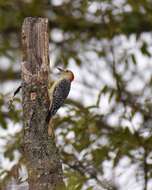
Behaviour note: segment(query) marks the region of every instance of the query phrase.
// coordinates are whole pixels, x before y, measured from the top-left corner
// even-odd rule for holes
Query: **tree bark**
[[[46,117],[49,107],[50,100],[48,95],[49,65],[48,49],[49,45],[48,32],[48,19],[44,18],[33,18],[29,17],[24,20],[22,28],[22,43],[23,57],[21,69],[22,79],[22,94],[23,116],[24,129],[23,146],[23,156],[25,159],[28,172],[28,178],[29,190],[49,190],[64,189],[63,177],[62,170],[62,166],[60,160],[59,154],[55,144],[54,139],[48,136],[48,127],[45,121]]]

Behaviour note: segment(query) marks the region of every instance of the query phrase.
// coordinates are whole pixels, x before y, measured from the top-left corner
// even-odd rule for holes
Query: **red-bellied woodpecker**
[[[71,83],[74,79],[74,75],[72,71],[68,70],[64,70],[60,68],[58,68],[61,73],[60,72],[60,76],[58,80],[54,82],[54,83],[49,91],[49,95],[50,95],[51,102],[48,114],[46,118],[46,122],[49,123],[52,118],[56,113],[61,106],[62,106],[70,91]],[[52,133],[51,132],[52,130],[48,128],[48,133]],[[49,132],[49,130],[51,131]],[[49,134],[50,135],[52,134]]]
[[[50,124],[49,125],[48,131],[49,135],[54,135],[53,132],[53,126],[51,126],[51,120],[54,115],[55,115],[58,110],[63,104],[69,93],[71,85],[71,83],[74,79],[74,75],[72,71],[68,70],[63,70],[65,69],[58,68],[60,72],[60,76],[58,80],[54,82],[54,83],[50,89],[49,88],[49,93],[51,101],[50,106],[46,119],[46,124]],[[10,101],[10,105],[11,105],[16,94],[19,92],[22,87],[21,84],[16,90],[14,93],[14,94]]]

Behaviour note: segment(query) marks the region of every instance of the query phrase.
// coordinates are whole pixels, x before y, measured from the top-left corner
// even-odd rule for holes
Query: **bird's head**
[[[74,76],[73,72],[69,70],[65,70],[61,68],[58,67],[57,69],[60,71],[61,75],[61,77],[63,77],[71,81],[71,83],[74,79]]]

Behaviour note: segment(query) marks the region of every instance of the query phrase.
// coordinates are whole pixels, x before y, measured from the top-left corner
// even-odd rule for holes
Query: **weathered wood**
[[[60,160],[59,154],[55,144],[54,140],[48,136],[46,123],[45,122],[46,117],[49,107],[49,102],[50,102],[47,89],[48,85],[49,65],[48,49],[49,45],[48,32],[48,20],[45,18],[32,18],[30,17],[25,19],[22,28],[22,48],[23,52],[22,71],[22,94],[23,116],[24,129],[23,146],[23,155],[26,161],[26,165],[28,170],[28,181],[30,190],[47,190],[64,189],[64,186],[62,172],[62,166]]]

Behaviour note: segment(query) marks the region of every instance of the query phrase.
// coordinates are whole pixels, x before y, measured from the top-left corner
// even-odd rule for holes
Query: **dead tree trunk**
[[[22,93],[23,115],[24,130],[23,145],[23,156],[25,159],[28,172],[28,178],[29,190],[49,190],[64,189],[63,177],[62,170],[62,166],[60,160],[59,154],[55,144],[54,140],[48,136],[47,130],[48,126],[46,126],[45,121],[49,106],[48,86],[49,65],[48,48],[49,43],[48,36],[48,20],[45,18],[32,18],[30,17],[25,19],[22,28],[22,48],[23,52],[22,69]]]

